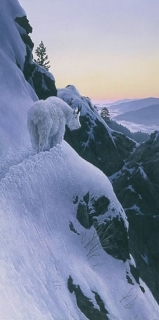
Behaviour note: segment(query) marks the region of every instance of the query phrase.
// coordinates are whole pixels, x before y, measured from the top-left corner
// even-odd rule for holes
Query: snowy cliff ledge
[[[127,222],[125,214],[113,191],[111,184],[104,174],[98,169],[78,156],[76,152],[65,142],[60,146],[55,147],[50,151],[26,157],[18,164],[12,165],[0,183],[0,224],[1,228],[0,237],[0,289],[1,293],[0,310],[0,318],[7,320],[38,319],[42,320],[77,319],[81,320],[88,319],[94,320],[101,319],[131,320],[135,318],[148,320],[158,318],[159,314],[157,305],[148,288],[138,277],[132,258],[123,260],[115,258],[105,251],[114,247],[122,235],[118,226],[113,225],[113,233],[119,235],[114,238],[110,226],[114,219],[123,222],[123,228],[127,231]],[[88,224],[84,225],[79,212],[87,217]],[[106,233],[102,233],[104,224]]]

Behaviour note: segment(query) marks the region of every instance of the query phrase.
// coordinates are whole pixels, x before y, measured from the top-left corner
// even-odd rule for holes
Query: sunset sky
[[[56,84],[57,88],[62,88],[69,84],[74,84],[82,95],[88,96],[94,100],[114,100],[128,98],[140,98],[152,96],[159,98],[159,0],[50,0],[18,0],[25,11],[33,29],[31,37],[34,43],[36,48],[42,39],[47,50],[51,66],[50,70],[53,74],[56,80]]]

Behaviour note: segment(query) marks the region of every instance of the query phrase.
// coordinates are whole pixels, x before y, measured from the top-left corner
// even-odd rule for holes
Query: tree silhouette
[[[48,71],[50,67],[49,63],[51,62],[49,61],[48,60],[48,55],[46,53],[46,46],[45,48],[44,44],[42,40],[39,45],[35,51],[36,55],[37,55],[37,59],[34,59],[36,63],[37,63],[41,66],[43,67]]]
[[[110,117],[109,110],[105,107],[103,107],[100,114],[103,119],[107,122],[111,121],[110,120]]]

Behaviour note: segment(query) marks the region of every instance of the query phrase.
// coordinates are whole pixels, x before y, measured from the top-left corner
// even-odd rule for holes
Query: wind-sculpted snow
[[[0,180],[5,177],[5,175],[9,172],[10,168],[17,165],[23,161],[25,159],[26,159],[35,154],[31,147],[27,147],[29,148],[22,148],[17,151],[15,157],[15,153],[11,150],[8,150],[6,154],[5,152],[0,158]]]
[[[148,320],[157,318],[159,314],[157,306],[149,290],[141,280],[139,285],[130,272],[130,265],[134,264],[133,260],[128,260],[124,263],[108,254],[102,249],[99,239],[93,226],[86,230],[79,222],[76,217],[77,209],[76,197],[81,200],[89,192],[91,198],[107,197],[109,200],[102,215],[97,217],[99,222],[106,218],[112,219],[112,207],[114,208],[113,215],[117,217],[120,213],[126,228],[127,224],[125,215],[113,191],[111,184],[102,172],[78,156],[70,146],[63,142],[62,146],[55,147],[49,152],[42,152],[24,159],[21,163],[14,165],[0,182],[0,224],[1,228],[0,237],[0,290],[1,294],[0,305],[0,319],[11,320],[75,320],[86,320],[89,312],[84,310],[78,303],[78,294],[82,295],[84,301],[89,301],[88,306],[98,314],[105,314],[102,319],[131,320],[135,318]],[[98,242],[96,253],[91,257],[88,250],[92,250],[90,240]]]

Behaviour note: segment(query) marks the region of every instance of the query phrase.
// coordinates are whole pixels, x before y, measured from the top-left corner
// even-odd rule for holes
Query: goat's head
[[[76,130],[80,128],[81,126],[79,119],[80,113],[80,111],[82,107],[81,105],[78,105],[78,107],[74,108],[71,116],[70,116],[68,121],[67,124],[70,130]]]

